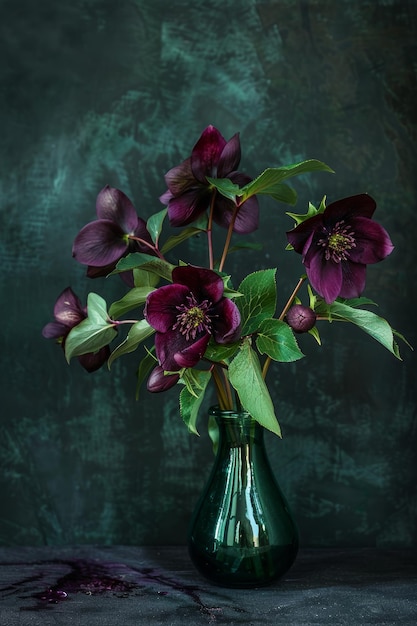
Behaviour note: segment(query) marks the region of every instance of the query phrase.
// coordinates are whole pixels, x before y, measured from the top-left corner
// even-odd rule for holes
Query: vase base
[[[201,550],[190,542],[189,547],[190,558],[198,571],[202,576],[218,586],[233,588],[254,588],[267,586],[278,580],[290,569],[294,562],[298,551],[298,546],[294,545],[268,547],[265,551],[259,550],[249,550],[245,553],[241,550],[226,549],[211,553]]]

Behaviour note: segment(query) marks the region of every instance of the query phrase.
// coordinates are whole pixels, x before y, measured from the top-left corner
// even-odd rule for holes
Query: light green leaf
[[[209,183],[221,193],[222,195],[236,203],[236,197],[240,195],[241,190],[239,186],[231,181],[229,178],[219,179],[221,178],[216,178],[206,177]]]
[[[211,340],[208,345],[204,354],[204,358],[214,362],[221,362],[226,361],[232,357],[235,354],[239,347],[239,342],[228,344],[218,344]]]
[[[204,230],[195,226],[191,226],[182,230],[179,234],[170,236],[166,241],[162,247],[161,252],[164,254],[178,245],[185,241],[191,237],[201,234]]]
[[[268,190],[258,192],[258,194],[267,194],[275,200],[284,203],[284,204],[295,205],[297,201],[297,195],[296,191],[287,185],[282,183],[278,183],[270,186],[266,189]]]
[[[156,244],[163,227],[163,223],[167,213],[167,209],[166,208],[153,215],[149,217],[146,224],[146,228],[150,235],[151,235],[152,241]]]
[[[251,346],[251,341],[248,339],[244,341],[240,350],[230,364],[228,372],[230,381],[232,385],[237,392],[242,405],[251,415],[256,420],[264,427],[281,437],[281,431],[270,395],[262,374],[260,363],[257,355]]]
[[[241,334],[246,335],[257,331],[261,322],[265,319],[270,318],[274,315],[276,306],[276,286],[275,277],[276,269],[268,269],[254,272],[245,277],[237,290],[244,296],[237,299],[236,303],[240,311],[242,320],[242,327]]]
[[[150,271],[143,270],[138,268],[133,269],[134,285],[136,287],[156,287],[159,282],[160,277],[154,273]]]
[[[71,330],[66,339],[65,344],[65,355],[68,362],[74,357],[89,353],[94,353],[110,343],[116,337],[117,332],[111,324],[98,323],[94,322],[87,318]]]
[[[87,303],[87,307],[88,317],[91,322],[104,322],[107,324],[109,320],[106,301],[99,295],[92,292],[88,294]]]
[[[157,360],[153,353],[154,353],[155,349],[153,345],[150,351],[145,346],[146,354],[140,362],[137,374],[136,400],[138,400],[141,387],[145,379],[147,379],[148,375],[153,368],[157,365]]]
[[[240,241],[240,242],[234,245],[229,248],[228,254],[244,249],[253,250],[258,250],[256,251],[262,250],[263,246],[263,244],[259,242],[248,242]]]
[[[113,324],[109,320],[106,302],[102,297],[94,293],[89,293],[87,301],[87,307],[88,317],[73,328],[68,335],[65,342],[65,355],[68,363],[72,357],[90,353],[94,353],[110,343],[114,339],[117,334]]]
[[[256,341],[257,348],[261,354],[266,354],[274,360],[281,362],[292,362],[300,359],[304,356],[299,348],[291,328],[283,321],[276,319],[266,319],[261,323]]]
[[[183,420],[188,427],[189,431],[197,435],[199,434],[196,427],[199,409],[203,400],[207,385],[211,378],[211,373],[206,370],[186,370],[182,379],[186,385],[182,390],[180,394],[180,412]],[[187,377],[192,376],[192,378]]]
[[[336,301],[328,305],[321,301],[316,307],[316,311],[321,315],[327,316],[330,320],[335,319],[343,320],[351,322],[355,324],[381,344],[399,359],[401,360],[399,352],[399,348],[394,338],[394,332],[389,323],[383,318],[370,311],[362,309],[355,308],[344,302]]]
[[[317,171],[324,171],[333,173],[332,169],[324,163],[313,159],[294,164],[277,168],[268,168],[256,178],[241,189],[239,194],[245,200],[256,194],[274,194],[276,189],[277,184],[291,177],[306,173]]]
[[[116,347],[112,352],[108,360],[108,368],[110,369],[111,366],[116,359],[123,355],[134,351],[138,346],[142,342],[148,337],[152,335],[155,331],[148,323],[146,320],[142,319],[131,326],[128,334],[125,340]]]
[[[112,319],[116,319],[127,312],[141,305],[146,301],[147,297],[155,288],[150,287],[134,287],[121,299],[113,303],[110,307],[109,314]]]
[[[132,270],[136,268],[140,268],[143,270],[149,271],[169,281],[172,281],[172,271],[175,266],[166,261],[154,256],[142,253],[131,253],[119,260],[115,269],[110,274],[116,274],[125,271]]]

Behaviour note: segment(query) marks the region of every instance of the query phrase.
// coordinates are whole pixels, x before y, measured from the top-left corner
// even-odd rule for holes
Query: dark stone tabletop
[[[217,626],[236,625],[343,625],[392,624],[417,625],[417,549],[333,549],[301,551],[292,569],[279,581],[268,587],[246,590],[217,587],[209,583],[194,570],[185,547],[76,546],[72,547],[16,547],[0,548],[0,626],[58,625],[67,626],[192,625],[208,624]]]

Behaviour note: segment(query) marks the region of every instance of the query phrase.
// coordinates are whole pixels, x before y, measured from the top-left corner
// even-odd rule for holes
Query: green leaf
[[[196,427],[199,409],[203,400],[207,385],[211,378],[211,373],[206,370],[186,370],[182,379],[186,385],[182,390],[180,394],[180,412],[183,420],[188,427],[189,431],[197,435],[199,434]]]
[[[275,279],[276,269],[268,269],[254,272],[245,277],[237,290],[244,296],[237,299],[236,303],[240,311],[242,320],[242,327],[241,334],[246,335],[257,331],[261,323],[265,319],[270,318],[274,315],[276,306],[276,284]]]
[[[140,268],[143,270],[149,271],[169,281],[172,281],[172,271],[175,266],[166,261],[154,256],[142,253],[131,253],[119,260],[115,269],[110,274],[116,274],[125,271],[132,270],[136,268]]]
[[[213,341],[215,340],[210,340],[208,345],[204,354],[204,358],[214,362],[221,362],[226,361],[232,357],[235,354],[239,347],[239,342],[228,344],[218,344]]]
[[[142,319],[131,326],[128,334],[125,340],[116,347],[112,352],[108,360],[108,368],[110,369],[111,366],[116,359],[125,354],[133,352],[138,346],[142,342],[148,337],[152,335],[155,331],[148,323],[146,320]]]
[[[259,191],[258,194],[264,194],[268,195],[277,201],[284,203],[284,204],[295,205],[297,201],[297,195],[296,191],[287,185],[282,183],[278,183],[270,186],[264,191]]]
[[[277,168],[268,168],[256,178],[241,189],[239,195],[243,196],[243,201],[256,194],[274,194],[276,189],[277,184],[291,177],[306,173],[317,171],[324,171],[333,173],[332,169],[324,163],[314,159],[303,161],[299,163]]]
[[[312,335],[318,344],[319,345],[321,346],[321,339],[319,333],[319,332],[316,326],[315,326],[309,330],[308,333]]]
[[[231,181],[229,178],[219,179],[221,178],[216,178],[206,177],[209,183],[221,193],[222,195],[236,203],[236,197],[241,194],[241,190],[239,186]]]
[[[87,301],[87,306],[88,318],[93,322],[104,322],[107,324],[109,320],[106,301],[99,295],[93,292],[88,294]]]
[[[133,269],[134,285],[136,287],[156,287],[159,282],[160,277],[154,273],[150,271],[144,270],[137,268]]]
[[[73,328],[68,335],[65,342],[65,355],[68,362],[73,357],[89,353],[94,353],[110,343],[116,337],[117,333],[107,314],[106,303],[98,294],[90,293],[88,296],[87,305],[88,317]]]
[[[233,252],[242,250],[243,249],[254,250],[258,251],[263,249],[263,244],[259,242],[246,242],[240,241],[240,242],[230,247],[228,253],[229,254]]]
[[[274,407],[267,387],[262,375],[261,367],[257,355],[251,346],[251,341],[248,339],[244,341],[240,350],[230,364],[228,372],[230,381],[232,385],[237,392],[243,407],[250,413],[252,417],[264,427],[281,437],[281,430],[277,419],[275,415]]]
[[[169,237],[166,241],[162,247],[161,252],[164,254],[178,245],[185,241],[191,237],[198,235],[205,231],[203,229],[192,226],[182,230],[178,235],[174,235]]]
[[[281,362],[292,362],[300,359],[304,356],[299,348],[291,328],[283,321],[276,319],[266,319],[261,323],[256,341],[256,344],[260,354],[266,354],[273,360]]]
[[[163,227],[163,223],[167,213],[167,208],[166,208],[153,215],[149,217],[146,224],[146,228],[150,235],[151,235],[152,241],[156,244]]]
[[[145,357],[140,362],[137,374],[136,399],[138,401],[140,389],[144,381],[148,376],[150,372],[157,364],[157,360],[153,353],[155,349],[153,345],[150,351],[145,346],[146,353]]]
[[[110,317],[113,319],[117,318],[129,311],[141,305],[146,301],[147,297],[155,288],[149,287],[134,287],[121,299],[115,302],[110,306],[109,313]]]
[[[316,307],[317,314],[323,315],[330,319],[337,319],[351,322],[355,324],[381,344],[393,354],[397,358],[401,360],[399,352],[399,348],[394,338],[394,332],[389,323],[383,318],[370,311],[362,309],[355,308],[343,302],[336,301],[328,305],[322,301]]]

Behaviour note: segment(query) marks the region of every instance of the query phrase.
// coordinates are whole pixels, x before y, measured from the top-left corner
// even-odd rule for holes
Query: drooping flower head
[[[42,331],[42,335],[46,338],[56,338],[64,350],[65,347],[65,341],[72,328],[76,326],[87,317],[87,308],[82,306],[80,299],[76,296],[72,289],[68,287],[59,295],[54,306],[54,315],[55,321],[45,325]],[[100,368],[107,360],[110,354],[109,346],[105,346],[95,353],[90,353],[78,356],[79,363],[89,372],[92,372]]]
[[[111,272],[121,258],[131,252],[144,252],[148,254],[154,254],[151,247],[137,240],[138,238],[147,242],[152,246],[152,241],[144,220],[137,215],[136,210],[129,198],[121,191],[106,185],[97,196],[96,209],[98,219],[85,225],[75,238],[73,246],[73,256],[81,263],[89,266],[87,274],[91,277],[103,276]]]
[[[175,268],[172,273],[173,283],[159,288],[149,294],[145,308],[145,317],[150,325],[156,330],[155,341],[156,354],[160,365],[165,371],[177,371],[185,367],[194,367],[203,356],[211,336],[218,343],[223,344],[232,342],[238,338],[240,329],[240,313],[234,302],[224,296],[224,284],[220,276],[211,270],[188,265]]]
[[[383,227],[371,219],[376,208],[376,204],[372,197],[366,194],[361,194],[337,201],[329,205],[324,211],[306,220],[287,233],[287,239],[297,253],[303,254],[303,260],[310,283],[317,292],[329,304],[339,297],[348,299],[360,296],[364,289],[366,280],[366,266],[380,261],[390,254],[394,247],[388,234]]]
[[[213,194],[216,193],[213,214],[214,221],[222,227],[228,228],[235,209],[235,203],[214,191],[206,177],[215,178],[229,178],[233,183],[243,186],[252,180],[249,176],[236,170],[240,163],[241,153],[239,134],[235,134],[228,142],[214,126],[208,126],[203,132],[193,149],[190,157],[177,166],[168,171],[165,178],[168,189],[160,198],[162,202],[168,206],[168,215],[171,225],[177,227],[190,224],[203,214],[209,207]],[[252,196],[240,206],[233,229],[237,233],[250,233],[257,229],[258,225],[259,207],[256,197]]]

